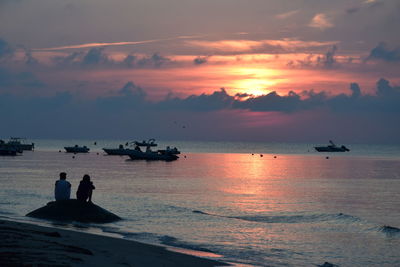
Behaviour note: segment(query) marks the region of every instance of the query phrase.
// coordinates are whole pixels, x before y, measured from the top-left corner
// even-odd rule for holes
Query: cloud
[[[223,87],[218,91],[216,91],[211,94],[192,95],[186,98],[168,98],[158,103],[155,107],[160,108],[164,110],[179,110],[202,111],[208,111],[228,109],[232,107],[234,101],[234,97],[229,95]]]
[[[317,28],[321,30],[326,30],[326,29],[334,27],[334,25],[331,21],[331,20],[326,14],[322,13],[317,13],[312,19],[308,26],[313,28]]]
[[[400,47],[395,48],[391,49],[387,47],[389,46],[384,42],[380,42],[376,47],[371,50],[370,54],[367,59],[368,60],[380,60],[390,62],[400,62]]]
[[[344,140],[390,142],[398,140],[400,106],[400,87],[393,86],[384,78],[377,82],[376,95],[362,94],[360,87],[355,83],[351,84],[349,94],[342,94],[331,96],[323,92],[305,91],[301,93],[290,92],[286,95],[279,95],[275,91],[263,96],[253,96],[246,94],[229,95],[224,88],[209,94],[192,95],[184,98],[170,96],[157,102],[148,101],[146,92],[140,87],[131,82],[126,83],[116,94],[92,99],[85,99],[67,92],[57,94],[51,97],[29,96],[22,97],[11,94],[0,94],[0,113],[10,115],[3,117],[4,135],[21,134],[45,138],[69,138],[74,137],[99,138],[146,138],[150,137],[162,138],[230,140],[289,141],[307,140],[315,142],[315,138],[335,138]],[[185,130],[173,121],[180,121],[179,125],[186,125]]]
[[[104,48],[100,47],[102,48],[92,48],[84,55],[82,59],[81,64],[86,65],[107,65],[112,62],[109,60],[107,55],[103,53]]]
[[[131,68],[157,68],[173,63],[173,62],[170,58],[163,56],[158,53],[155,53],[151,55],[137,56],[133,54],[129,54],[121,61],[116,61],[111,58],[105,51],[105,47],[94,47],[85,52],[80,51],[78,52],[73,52],[63,56],[59,56],[53,57],[53,62],[58,66],[64,67],[69,66],[93,67],[118,68],[118,67],[122,68],[126,67]]]
[[[24,71],[22,72],[17,72],[13,71],[0,67],[0,88],[2,88],[8,90],[12,90],[23,87],[28,88],[40,88],[45,86],[45,84],[36,77],[33,73]]]
[[[207,56],[205,56],[201,57],[200,56],[196,57],[193,61],[193,62],[195,65],[199,65],[207,63],[209,57]]]
[[[100,97],[96,100],[96,104],[100,109],[105,111],[110,112],[120,111],[126,109],[143,109],[143,106],[148,109],[151,103],[146,103],[146,99],[147,95],[145,91],[141,87],[136,85],[132,82],[128,82],[118,91],[116,96]]]
[[[353,8],[348,8],[346,11],[347,14],[352,14],[356,13],[362,9],[359,7],[351,7]]]
[[[335,44],[331,49],[326,52],[325,57],[321,59],[321,63],[322,63],[324,67],[329,68],[330,68],[334,67],[337,62],[336,63],[335,55],[337,50],[337,46]]]
[[[297,12],[298,14],[300,10],[293,10],[291,11],[279,14],[275,16],[277,19],[281,19],[282,20],[287,19],[297,14]]]
[[[155,53],[149,57],[143,57],[136,61],[137,62],[136,65],[142,67],[160,67],[163,65],[165,65],[172,62],[172,61],[170,58],[166,57],[163,56],[158,53]]]
[[[216,41],[194,40],[186,41],[186,45],[187,45],[202,49],[212,54],[229,54],[252,53],[290,53],[295,52],[297,53],[306,50],[328,46],[338,43],[337,41],[306,41],[295,38],[283,38],[281,39],[251,40],[220,40]]]
[[[339,66],[339,64],[336,59],[337,46],[333,45],[324,55],[317,55],[311,54],[307,55],[304,59],[293,61],[295,60],[290,60],[287,64],[288,67],[297,68],[295,67],[304,68],[322,68],[327,69],[334,68]]]

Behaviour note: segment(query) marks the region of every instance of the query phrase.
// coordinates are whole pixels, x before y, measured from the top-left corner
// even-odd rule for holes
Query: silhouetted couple
[[[91,202],[92,197],[92,193],[95,188],[93,184],[90,180],[90,176],[87,174],[85,174],[80,182],[76,195],[78,200],[84,202],[88,201]],[[61,200],[66,200],[70,199],[71,188],[71,184],[67,181],[66,180],[66,176],[67,176],[65,172],[61,172],[60,175],[60,179],[56,181],[55,186],[55,197],[56,201]]]

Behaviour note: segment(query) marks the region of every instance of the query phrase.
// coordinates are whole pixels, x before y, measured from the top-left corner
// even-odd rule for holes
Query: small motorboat
[[[316,151],[321,152],[348,152],[351,150],[347,148],[347,147],[343,145],[339,147],[340,146],[335,145],[330,139],[329,141],[330,145],[326,146],[321,146],[315,147]]]
[[[25,139],[23,138],[15,137],[11,137],[7,144],[12,146],[20,150],[34,150],[34,143],[29,144],[25,143],[24,142]]]
[[[81,146],[75,145],[76,146],[68,147],[64,147],[64,149],[65,149],[67,153],[88,153],[90,149],[89,148],[85,146]]]
[[[0,155],[9,156],[15,156],[23,152],[23,150],[18,147],[14,146],[4,142],[3,140],[0,140]]]
[[[157,146],[154,139],[150,139],[149,141],[145,142],[146,141],[140,142],[134,142],[135,146],[135,148],[134,149],[130,149],[128,154],[131,159],[134,160],[156,160],[173,161],[178,159],[179,157],[176,155],[181,153],[180,152],[176,147],[172,148],[171,149],[168,145],[165,150],[164,148],[163,150],[152,151],[151,148]],[[146,147],[146,151],[142,151],[140,147]]]

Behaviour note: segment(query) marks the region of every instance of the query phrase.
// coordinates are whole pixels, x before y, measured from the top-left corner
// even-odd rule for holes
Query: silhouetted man
[[[55,185],[55,189],[54,194],[55,192],[55,197],[56,201],[62,200],[66,200],[70,199],[71,188],[71,184],[67,181],[66,180],[66,176],[67,176],[65,172],[61,172],[59,176],[60,176],[60,179],[56,181]]]

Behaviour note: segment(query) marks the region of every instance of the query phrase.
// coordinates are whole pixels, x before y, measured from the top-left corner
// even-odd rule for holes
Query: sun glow
[[[240,77],[232,82],[231,87],[234,88],[235,93],[245,93],[250,94],[256,96],[264,95],[269,93],[269,88],[276,85],[280,81],[276,76],[278,71],[269,69],[259,68],[235,68],[231,74]]]

